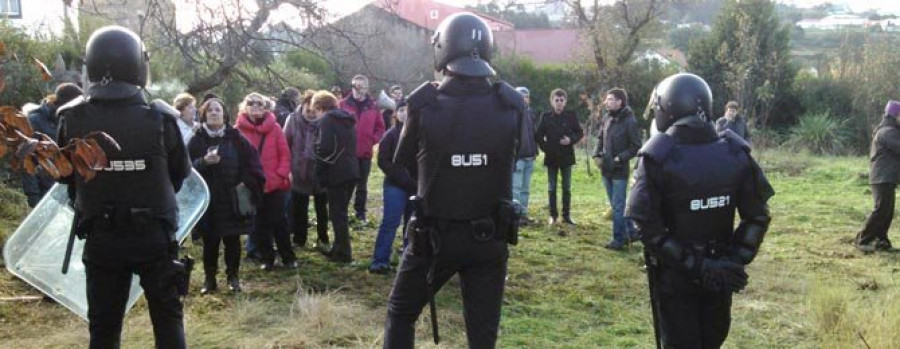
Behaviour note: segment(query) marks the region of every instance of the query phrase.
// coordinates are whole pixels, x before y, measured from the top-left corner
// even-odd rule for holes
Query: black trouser
[[[305,245],[307,240],[309,224],[309,218],[308,209],[310,198],[310,194],[306,194],[294,191],[292,194],[291,205],[292,207],[294,242],[300,245]],[[328,230],[328,219],[327,196],[324,192],[313,195],[316,214],[316,225],[318,241],[325,243],[329,243]]]
[[[219,237],[213,232],[203,231],[203,254],[204,270],[207,278],[214,278],[218,270],[218,261],[220,244],[224,244],[224,257],[227,277],[237,276],[240,264],[241,246],[240,235],[234,235]]]
[[[327,188],[328,209],[334,233],[334,243],[332,248],[331,255],[336,258],[342,258],[348,260],[352,258],[352,250],[349,235],[348,205],[354,184],[352,181],[347,183]]]
[[[694,349],[719,348],[727,337],[730,326],[730,311],[732,300],[732,292],[712,292],[705,290],[683,273],[676,269],[663,267],[655,269],[656,280],[655,287],[651,292],[655,293],[656,301],[655,305],[659,319],[660,338],[663,348],[687,348]]]
[[[274,263],[275,259],[273,248],[273,239],[283,263],[287,264],[296,260],[296,256],[293,252],[292,247],[286,225],[285,198],[287,191],[274,191],[269,193],[265,193],[257,210],[257,215],[255,223],[255,227],[256,245],[261,254],[263,262],[269,264]]]
[[[355,187],[354,206],[355,214],[356,218],[364,218],[366,211],[367,187],[368,179],[370,172],[372,159],[358,158],[360,177],[351,187],[351,191],[353,191]],[[348,204],[349,202],[349,196],[348,198]]]
[[[494,348],[499,327],[502,300],[507,267],[508,249],[505,241],[499,238],[495,238],[485,241],[477,241],[469,224],[448,224],[438,229],[439,249],[436,255],[432,285],[432,289],[435,294],[456,272],[460,275],[460,283],[463,299],[464,316],[469,348]],[[427,276],[432,264],[432,257],[416,255],[413,248],[406,248],[388,301],[388,313],[385,327],[384,348],[414,348],[415,323],[429,298]]]
[[[155,341],[158,348],[186,348],[183,323],[183,305],[178,295],[175,280],[175,271],[169,243],[165,232],[159,231],[152,234],[146,232],[153,229],[143,229],[145,235],[133,237],[123,236],[141,228],[132,226],[118,232],[93,229],[85,245],[83,254],[86,276],[86,286],[90,340],[90,348],[119,348],[124,314],[129,294],[133,273],[138,275],[146,298],[153,327]]]
[[[864,227],[858,234],[856,240],[857,244],[868,244],[877,240],[889,241],[887,234],[893,220],[895,205],[895,192],[896,184],[890,183],[884,183],[880,184],[871,184],[874,201],[874,210],[868,217]]]
[[[557,201],[556,198],[558,173],[562,180],[562,212],[564,217],[570,217],[571,197],[571,185],[572,165],[559,167],[549,165],[547,166],[548,174],[548,196],[550,216],[554,218],[558,217]]]

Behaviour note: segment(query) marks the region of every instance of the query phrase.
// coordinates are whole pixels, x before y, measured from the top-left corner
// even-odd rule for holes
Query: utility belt
[[[176,224],[174,218],[159,214],[154,209],[134,207],[119,205],[105,205],[103,208],[89,214],[78,214],[84,217],[76,221],[77,227],[75,232],[78,237],[83,239],[95,234],[113,235],[122,239],[147,237],[164,232],[169,242],[176,242],[175,237]]]
[[[184,296],[188,295],[190,282],[190,277],[195,261],[189,256],[179,257],[179,244],[175,236],[176,226],[174,218],[159,214],[149,208],[138,208],[119,205],[107,205],[97,212],[86,214],[76,210],[71,234],[64,259],[62,273],[66,275],[72,250],[73,242],[76,236],[81,239],[104,235],[122,239],[131,239],[149,237],[155,234],[164,234],[168,247],[169,260],[175,272],[172,281],[179,295]]]
[[[700,259],[706,258],[713,259],[718,259],[727,255],[730,250],[730,246],[726,243],[717,239],[713,239],[706,242],[695,242],[685,243],[685,251]],[[652,254],[646,254],[648,266],[657,267],[668,267],[661,259]]]
[[[470,232],[474,240],[481,242],[487,242],[495,240],[503,241],[515,245],[518,241],[518,227],[519,213],[518,204],[512,201],[504,200],[499,203],[494,214],[470,220],[456,220],[429,218],[422,215],[422,198],[415,196],[410,199],[413,210],[412,218],[407,227],[407,235],[414,255],[429,256],[439,251],[439,241],[438,232],[456,228]]]

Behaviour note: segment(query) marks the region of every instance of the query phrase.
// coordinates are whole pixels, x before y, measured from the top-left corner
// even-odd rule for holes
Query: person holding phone
[[[193,166],[202,176],[210,189],[211,201],[199,224],[203,241],[203,256],[205,280],[201,293],[206,294],[217,290],[216,277],[218,268],[219,248],[224,243],[227,286],[231,292],[240,292],[241,288],[238,275],[241,254],[240,235],[249,233],[253,228],[253,217],[245,217],[235,210],[235,187],[243,185],[255,193],[257,203],[262,195],[262,187],[265,180],[256,150],[238,131],[229,125],[230,118],[221,100],[213,98],[203,103],[199,111],[200,127],[195,131],[188,144],[188,152]]]

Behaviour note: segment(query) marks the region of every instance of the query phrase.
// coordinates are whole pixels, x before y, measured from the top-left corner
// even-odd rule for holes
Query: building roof
[[[566,63],[574,61],[577,57],[579,48],[588,47],[577,29],[536,29],[532,30],[517,30],[510,32],[494,32],[494,38],[501,55],[513,54],[530,57],[534,62],[539,64]]]
[[[450,15],[461,12],[470,12],[480,17],[487,22],[492,31],[510,31],[514,29],[514,25],[510,22],[470,10],[432,0],[373,0],[372,4],[392,13],[396,13],[400,17],[423,28],[434,31],[441,22]]]

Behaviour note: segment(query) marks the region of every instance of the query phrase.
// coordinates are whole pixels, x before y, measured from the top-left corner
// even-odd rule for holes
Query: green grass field
[[[734,299],[732,329],[725,348],[900,348],[900,253],[861,254],[849,243],[873,206],[866,178],[867,160],[861,157],[816,157],[784,151],[769,151],[757,155],[778,194],[769,202],[774,221],[759,256],[749,269],[751,285]],[[653,348],[653,333],[640,246],[632,246],[624,252],[612,252],[601,247],[611,238],[611,223],[600,218],[607,205],[597,170],[589,177],[583,160],[573,171],[573,215],[579,224],[576,230],[540,225],[525,228],[519,245],[512,248],[498,347],[559,348]],[[366,270],[380,216],[381,175],[374,173],[370,183],[370,226],[352,231],[355,265],[339,266],[326,262],[316,251],[298,250],[302,264],[299,270],[258,271],[253,264],[241,265],[245,292],[235,295],[225,292],[201,297],[202,267],[195,269],[191,295],[186,301],[186,323],[189,345],[200,348],[333,347],[380,347],[386,301],[393,277],[367,274]],[[87,324],[63,308],[50,302],[4,301],[0,303],[0,347],[19,348],[87,346]],[[443,348],[465,347],[465,339],[458,283],[452,279],[439,294],[438,302]],[[152,348],[152,329],[143,300],[127,315],[122,344],[129,348]],[[10,234],[27,211],[17,190],[4,189],[0,191],[0,237]],[[546,173],[543,167],[535,167],[530,215],[543,223],[546,218]],[[4,270],[0,272],[0,298],[40,294]],[[432,348],[427,310],[419,323],[417,345]],[[199,246],[187,246],[187,251],[198,259],[202,252]],[[900,242],[896,227],[890,236]]]

